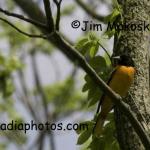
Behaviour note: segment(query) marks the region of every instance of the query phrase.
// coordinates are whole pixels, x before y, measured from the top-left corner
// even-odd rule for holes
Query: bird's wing
[[[111,80],[112,80],[113,77],[117,69],[117,68],[118,67],[114,68],[110,75],[108,82],[107,80],[107,85],[109,85]],[[97,114],[99,112],[100,108],[100,107],[102,104],[105,97],[105,93],[104,92],[100,99],[98,106]]]

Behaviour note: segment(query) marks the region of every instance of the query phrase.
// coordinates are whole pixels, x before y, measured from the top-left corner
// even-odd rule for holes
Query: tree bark
[[[129,57],[129,65],[131,58],[134,62],[134,64],[136,69],[136,73],[133,85],[130,89],[128,95],[125,100],[128,103],[142,125],[147,126],[150,128],[150,109],[149,86],[149,59],[148,50],[149,42],[148,38],[149,36],[149,32],[147,29],[145,32],[143,28],[142,31],[129,31],[129,30],[122,32],[121,37],[117,40],[119,41],[115,41],[114,50],[114,54],[116,55],[124,53],[128,55]],[[117,133],[119,143],[122,150],[144,150],[144,148],[139,138],[135,132],[131,125],[125,116],[122,115],[122,114],[118,108],[115,108],[115,117]],[[124,22],[129,23],[137,24],[142,23],[144,22],[148,24],[149,23],[149,19],[150,1],[146,0],[126,0],[124,1],[120,1],[120,3],[123,9],[123,18]],[[141,117],[141,113],[142,115],[144,117]]]

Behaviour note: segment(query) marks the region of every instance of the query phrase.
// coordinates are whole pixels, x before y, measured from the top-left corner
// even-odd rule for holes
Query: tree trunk
[[[135,62],[134,63],[136,69],[136,73],[133,85],[130,89],[128,95],[125,100],[128,103],[142,125],[147,126],[150,128],[150,110],[149,87],[149,59],[148,50],[149,42],[148,38],[149,34],[149,31],[147,30],[142,29],[142,31],[123,31],[120,38],[116,42],[115,40],[114,50],[114,54],[116,55],[124,53],[128,55],[129,57],[129,62],[131,59]],[[143,150],[144,148],[139,138],[135,132],[131,125],[128,121],[116,107],[115,110],[115,117],[117,132],[118,139],[120,146],[122,150]],[[144,21],[147,25],[149,23],[149,19],[150,1],[146,0],[127,0],[122,1],[120,0],[120,3],[123,9],[123,16],[124,22],[129,23],[135,24],[144,23]]]

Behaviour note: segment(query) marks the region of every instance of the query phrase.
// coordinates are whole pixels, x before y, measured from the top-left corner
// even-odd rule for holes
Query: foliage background
[[[75,65],[71,64],[57,49],[42,39],[30,39],[18,33],[4,23],[0,21],[0,64],[1,70],[0,75],[1,85],[0,122],[8,122],[13,119],[23,122],[29,122],[31,119],[43,121],[47,119],[46,117],[45,110],[48,109],[50,122],[78,122],[85,120],[92,120],[96,109],[96,103],[101,95],[101,93],[97,92],[87,75],[84,80],[85,74]],[[97,46],[96,42],[100,41],[108,51],[110,54],[113,46],[113,38],[107,39],[103,36],[103,32],[97,32],[93,33],[76,30],[71,27],[71,22],[76,19],[81,21],[86,20],[94,20],[95,23],[99,22],[89,17],[74,1],[67,0],[62,2],[62,16],[60,25],[60,29],[63,34],[74,43],[77,49],[83,53],[87,58],[90,57],[89,61],[95,70],[99,72],[103,79],[107,81],[108,76],[111,70],[110,66],[110,62],[108,57],[100,46]],[[90,134],[85,133],[81,133],[79,137],[74,131],[62,132],[54,132],[50,135],[34,132],[26,134],[16,131],[9,132],[1,132],[1,149],[28,149],[25,147],[36,149],[47,149],[49,146],[49,140],[53,141],[57,150],[64,148],[65,150],[86,149],[89,144],[92,149],[96,149],[96,143],[90,143],[91,138],[89,138]],[[108,118],[110,122],[104,127],[104,136],[99,140],[102,142],[95,142],[101,144],[102,149],[110,150],[114,145],[114,149],[119,149],[115,137],[114,130],[113,117],[112,116]],[[91,1],[87,1],[87,3],[99,13],[106,15],[110,14],[113,10],[113,5],[115,2],[101,0]],[[38,30],[26,23],[15,19],[9,18],[13,23],[25,31],[38,34]],[[12,1],[6,0],[1,0],[0,5],[1,7],[13,12],[23,13]],[[35,0],[42,10],[43,10],[42,0]],[[54,3],[52,6],[53,14],[56,14],[56,9]],[[45,101],[48,108],[45,107]],[[82,146],[76,146],[77,143]],[[53,143],[50,142],[51,148]],[[82,91],[89,91],[83,93]],[[85,141],[86,143],[82,145]]]

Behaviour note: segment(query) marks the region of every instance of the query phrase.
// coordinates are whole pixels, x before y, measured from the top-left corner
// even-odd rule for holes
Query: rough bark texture
[[[132,109],[135,113],[139,121],[143,124],[150,127],[150,112],[149,85],[149,57],[148,53],[149,39],[148,41],[149,32],[148,30],[144,31],[138,31],[134,32],[129,30],[125,32],[123,32],[123,33],[119,39],[118,42],[115,42],[115,47],[114,52],[115,54],[119,54],[126,53],[129,57],[129,65],[131,59],[134,60],[134,64],[136,69],[136,73],[134,82],[125,101],[130,105]],[[142,144],[134,130],[131,125],[118,109],[115,109],[116,119],[116,125],[119,143],[122,150],[143,150],[144,148]],[[130,23],[136,24],[143,23],[144,21],[149,24],[149,19],[150,1],[146,0],[123,0],[125,1],[120,1],[121,6],[122,4],[123,10],[123,17],[125,22]],[[144,115],[145,121],[143,119],[140,114]]]

